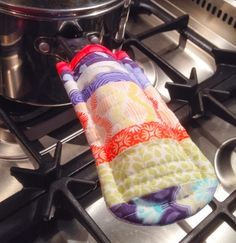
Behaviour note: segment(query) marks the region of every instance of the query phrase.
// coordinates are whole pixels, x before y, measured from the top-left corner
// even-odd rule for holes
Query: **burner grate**
[[[216,74],[206,80],[198,85],[198,81],[196,69],[193,67],[190,74],[190,78],[187,78],[172,66],[167,63],[163,58],[155,53],[148,47],[142,41],[154,35],[174,30],[176,30],[180,33],[179,46],[185,46],[185,44],[188,39],[192,41],[196,44],[199,44],[198,38],[198,34],[188,28],[189,15],[185,15],[175,19],[157,6],[144,0],[145,1],[139,1],[135,7],[134,12],[153,14],[162,19],[166,23],[137,35],[132,35],[131,33],[127,33],[127,38],[124,44],[126,48],[131,47],[135,47],[145,54],[159,66],[174,83],[166,83],[166,88],[168,88],[172,100],[181,100],[187,101],[191,108],[192,112],[192,117],[198,118],[205,115],[210,112],[218,116],[228,122],[236,126],[236,115],[224,106],[223,102],[232,96],[235,91],[235,87],[231,87],[233,82],[222,90],[215,87],[218,84],[224,83],[233,76],[236,74],[236,52],[224,50],[220,50],[203,38],[201,36],[201,44],[199,47],[205,50],[214,57],[217,67]],[[224,73],[224,75],[217,75],[220,73]]]
[[[236,232],[236,219],[232,213],[235,210],[236,206],[236,191],[234,191],[231,195],[222,202],[217,201],[215,198],[210,202],[210,205],[213,211],[198,225],[188,234],[179,242],[181,243],[186,243],[203,242],[219,225],[223,222],[227,222]]]
[[[23,186],[23,190],[7,200],[0,204],[0,221],[1,221],[7,218],[15,211],[19,210],[29,202],[37,199],[39,202],[36,207],[32,209],[29,206],[29,211],[37,212],[37,221],[43,220],[50,220],[53,215],[54,217],[55,208],[62,207],[70,212],[90,233],[98,242],[110,242],[105,235],[77,200],[85,196],[97,187],[97,180],[94,181],[70,177],[64,173],[63,168],[60,164],[62,144],[58,142],[53,160],[49,156],[45,157],[40,155],[32,144],[9,116],[0,108],[0,115],[2,119],[8,127],[11,132],[14,133],[24,147],[31,156],[38,163],[39,168],[35,170],[13,167],[11,169],[11,175],[15,177]],[[0,230],[0,240],[5,242],[10,237],[14,237],[14,230],[10,235],[5,232]],[[79,168],[78,163],[74,166],[73,172],[75,173]],[[77,197],[70,191],[76,188],[75,192],[79,197]],[[95,162],[90,160],[89,163],[93,163]],[[43,196],[43,200],[38,199]],[[33,220],[32,225],[36,223]],[[19,233],[17,228],[16,234]]]

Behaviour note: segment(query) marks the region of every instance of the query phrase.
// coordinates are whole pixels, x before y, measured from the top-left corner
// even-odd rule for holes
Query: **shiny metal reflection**
[[[33,165],[23,151],[13,135],[12,135],[8,129],[6,129],[1,123],[0,128],[0,183],[1,187],[0,192],[0,202],[8,198],[22,189],[22,187],[21,183],[16,180],[12,175],[11,177],[10,168],[15,166],[17,167],[33,169],[34,167]]]
[[[32,169],[34,168],[31,163],[27,160],[21,160],[23,161],[16,160],[18,161],[14,161],[8,162],[10,161],[4,161],[0,160],[0,182],[1,186],[0,195],[0,202],[1,202],[6,199],[13,195],[19,191],[23,188],[22,184],[15,179],[10,173],[10,168],[14,166],[16,167],[20,167]]]
[[[117,33],[116,34],[115,39],[116,43],[122,44],[122,42],[124,39],[126,26],[128,21],[130,9],[131,4],[131,0],[125,0],[124,3],[123,9],[121,15],[121,17]],[[121,45],[116,49],[121,49],[122,45]]]
[[[0,35],[0,46],[5,46],[14,45],[16,43],[21,40],[22,36],[22,34],[18,32],[13,32],[13,33],[6,35]]]
[[[221,242],[234,243],[235,241],[235,230],[232,228],[225,222],[224,222],[207,238],[206,242],[209,243],[223,243]],[[225,233],[222,233],[223,232]]]
[[[136,60],[137,62],[143,70],[148,79],[154,87],[156,87],[158,83],[158,75],[157,70],[155,65],[151,60],[146,57],[143,57],[138,60]]]
[[[186,1],[178,0],[150,0],[157,4],[162,8],[166,9],[170,12],[175,16],[181,16],[184,14],[189,14],[190,18],[189,26],[202,36],[211,41],[215,45],[220,48],[235,50],[236,48],[236,29],[234,26],[235,20],[229,25],[229,19],[231,18],[235,19],[236,13],[236,8],[233,6],[236,4],[232,4],[233,0],[216,0],[218,1],[210,0],[204,1],[184,0]],[[206,2],[203,8],[202,3]],[[224,14],[227,18],[225,19],[223,18]]]
[[[92,0],[88,1],[80,0],[63,0],[45,1],[23,0],[0,0],[0,12],[19,17],[26,19],[41,20],[68,20],[82,18],[92,17],[104,14],[120,6],[122,6],[124,1],[116,0]]]
[[[0,126],[0,162],[4,160],[5,161],[23,160],[27,159],[27,157],[23,150],[22,150],[20,146],[17,142],[13,134],[10,133],[10,131],[2,126]]]
[[[109,210],[104,202],[103,198],[101,198],[87,208],[87,211],[90,215],[106,234],[111,241],[113,243],[158,243],[156,242],[167,243],[179,242],[187,233],[177,224],[166,225],[165,227],[149,226],[150,227],[126,223],[122,221],[117,219]],[[88,238],[87,242],[93,242]]]
[[[220,181],[222,185],[226,190],[227,191],[231,191],[236,188],[236,139],[235,137],[225,141],[218,149],[216,153],[214,163],[217,176]]]
[[[14,54],[9,56],[3,57],[0,58],[1,72],[1,77],[0,92],[3,96],[14,99],[22,97],[25,93],[27,93],[29,85],[25,78],[23,76],[23,61],[22,56],[18,53],[17,52]]]
[[[218,186],[216,191],[214,195],[214,197],[220,202],[222,202],[231,194],[225,190],[220,183],[219,186]]]

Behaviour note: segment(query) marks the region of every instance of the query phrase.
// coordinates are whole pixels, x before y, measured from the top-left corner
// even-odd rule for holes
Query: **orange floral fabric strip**
[[[147,142],[152,140],[161,139],[171,139],[175,140],[180,141],[186,138],[189,138],[189,136],[185,130],[180,126],[176,126],[174,129],[165,124],[161,124],[157,122],[148,122],[146,123],[132,126],[124,129],[115,135],[103,146],[98,146],[92,145],[91,148],[94,156],[96,160],[97,165],[110,162],[119,154],[129,148],[139,143]]]

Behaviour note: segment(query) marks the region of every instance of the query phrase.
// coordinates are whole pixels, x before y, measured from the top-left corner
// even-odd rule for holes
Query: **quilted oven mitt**
[[[176,117],[168,108],[158,93],[147,79],[142,70],[136,63],[129,58],[125,52],[120,51],[114,54],[101,45],[88,45],[77,54],[70,63],[61,62],[57,64],[57,69],[76,112],[77,116],[83,127],[94,156],[104,198],[108,207],[115,216],[128,222],[144,225],[166,225],[193,215],[210,202],[217,187],[217,182],[213,167],[191,140],[189,136]]]

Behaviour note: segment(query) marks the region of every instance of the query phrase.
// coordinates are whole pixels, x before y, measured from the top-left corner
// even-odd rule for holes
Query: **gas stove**
[[[1,126],[0,135],[0,182],[0,242],[48,243],[73,242],[133,242],[137,243],[150,242],[187,242],[235,242],[236,230],[236,167],[235,144],[227,166],[219,166],[216,162],[216,155],[227,140],[236,139],[236,13],[233,1],[188,0],[184,1],[139,0],[133,2],[122,48],[143,67],[145,73],[189,133],[194,142],[214,165],[221,183],[218,188],[214,198],[209,204],[194,216],[171,225],[159,227],[149,227],[137,226],[121,222],[109,213],[102,198],[94,161],[81,126],[77,121],[71,106],[48,107],[35,107],[1,98],[0,105]],[[227,172],[232,166],[231,177],[227,177]]]

